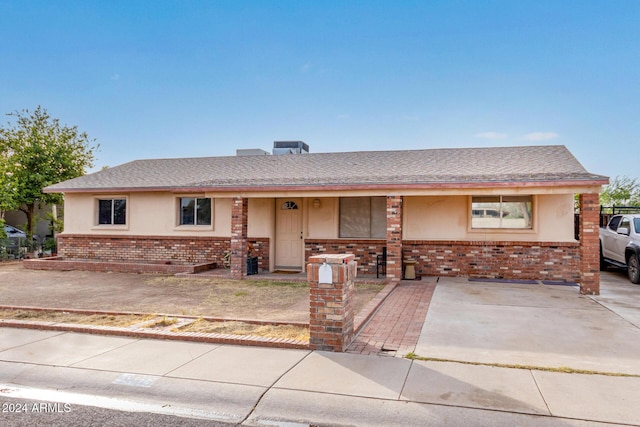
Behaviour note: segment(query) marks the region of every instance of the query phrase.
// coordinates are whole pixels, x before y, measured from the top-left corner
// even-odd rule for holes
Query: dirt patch
[[[147,274],[103,273],[80,271],[47,271],[23,269],[21,264],[0,264],[0,305],[69,309],[166,314],[238,319],[254,319],[266,321],[295,322],[309,322],[309,292],[307,283],[247,279],[239,281],[216,277],[197,278]],[[354,304],[356,313],[383,288],[383,284],[357,284]]]

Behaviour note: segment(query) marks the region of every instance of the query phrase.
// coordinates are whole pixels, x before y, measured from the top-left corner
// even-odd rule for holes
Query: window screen
[[[386,201],[385,197],[345,197],[340,199],[340,229],[339,236],[342,238],[385,238],[386,234]]]

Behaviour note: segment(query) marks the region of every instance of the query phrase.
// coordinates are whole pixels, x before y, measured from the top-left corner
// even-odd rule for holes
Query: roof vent
[[[309,153],[309,146],[302,141],[274,141],[274,144],[272,152],[273,155],[296,154],[302,154]]]

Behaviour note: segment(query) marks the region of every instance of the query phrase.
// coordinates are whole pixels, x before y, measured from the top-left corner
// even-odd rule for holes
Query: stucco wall
[[[404,198],[403,238],[421,240],[523,241],[574,242],[573,194],[547,194],[534,196],[534,229],[520,232],[512,230],[472,230],[469,226],[469,209],[470,200],[468,196],[409,196]],[[188,235],[230,237],[231,209],[231,198],[214,198],[213,227],[177,226],[177,195],[172,193],[132,193],[99,196],[103,198],[127,196],[127,226],[96,226],[96,199],[93,195],[67,194],[65,198],[65,234],[95,234],[184,236]],[[319,207],[313,207],[314,196],[304,202],[305,226],[305,239],[338,239],[339,219],[339,197],[316,198],[321,202]],[[248,236],[253,237],[275,238],[275,201],[271,198],[250,198]]]
[[[101,196],[71,194],[65,195],[65,223],[64,232],[71,234],[102,234],[171,236],[191,235],[206,236],[230,236],[230,199],[215,199],[212,212],[213,220],[212,226],[178,226],[177,220],[178,210],[178,195],[167,193],[141,193],[121,194],[116,193],[109,195],[99,195]],[[127,224],[123,226],[96,226],[96,199],[116,198],[127,197]]]
[[[572,194],[548,194],[534,196],[534,229],[520,232],[513,230],[473,230],[469,228],[470,214],[470,196],[416,196],[404,197],[403,239],[438,240],[475,240],[498,241],[559,241],[574,242],[574,219],[573,212],[574,200]],[[319,198],[321,206],[315,209],[310,198],[307,207],[307,239],[338,239],[339,221],[339,198]]]
[[[273,237],[275,220],[275,203],[274,199],[249,199],[248,204],[248,236],[253,237]]]
[[[130,235],[162,235],[173,236],[190,235],[215,236],[226,237],[230,236],[231,212],[231,198],[215,198],[213,208],[213,225],[209,227],[177,226],[177,219],[178,209],[177,200],[180,196],[189,197],[195,197],[189,194],[179,195],[171,193],[139,193],[102,195],[98,196],[77,194],[70,193],[65,196],[65,233],[74,234],[107,234]],[[250,199],[249,204],[249,236],[256,237],[273,237],[273,220],[274,214],[273,199]],[[96,226],[96,199],[105,198],[127,197],[127,224],[123,226]]]
[[[339,212],[338,198],[317,198],[321,202],[319,207],[313,207],[313,201],[315,198],[311,198],[307,204],[307,230],[306,237],[312,239],[330,239],[337,238],[338,234]]]
[[[529,241],[574,242],[574,219],[573,210],[574,202],[572,194],[534,195],[533,209],[534,223],[532,230],[474,230],[470,228],[470,198],[466,196],[452,196],[404,197],[404,239],[435,240],[512,241]]]

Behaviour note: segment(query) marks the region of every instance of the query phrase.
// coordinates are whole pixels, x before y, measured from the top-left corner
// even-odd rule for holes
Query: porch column
[[[587,194],[580,194],[579,198],[580,210],[579,235],[580,241],[579,251],[580,255],[580,293],[586,295],[599,295],[600,287],[599,256],[599,194],[595,193],[589,193]]]
[[[247,252],[248,212],[248,198],[234,197],[232,201],[231,221],[230,266],[231,277],[234,279],[240,279],[247,274]]]
[[[402,206],[403,200],[401,196],[387,196],[386,200],[387,204],[386,215],[386,229],[387,251],[387,257],[386,276],[393,282],[399,282],[402,278]]]

